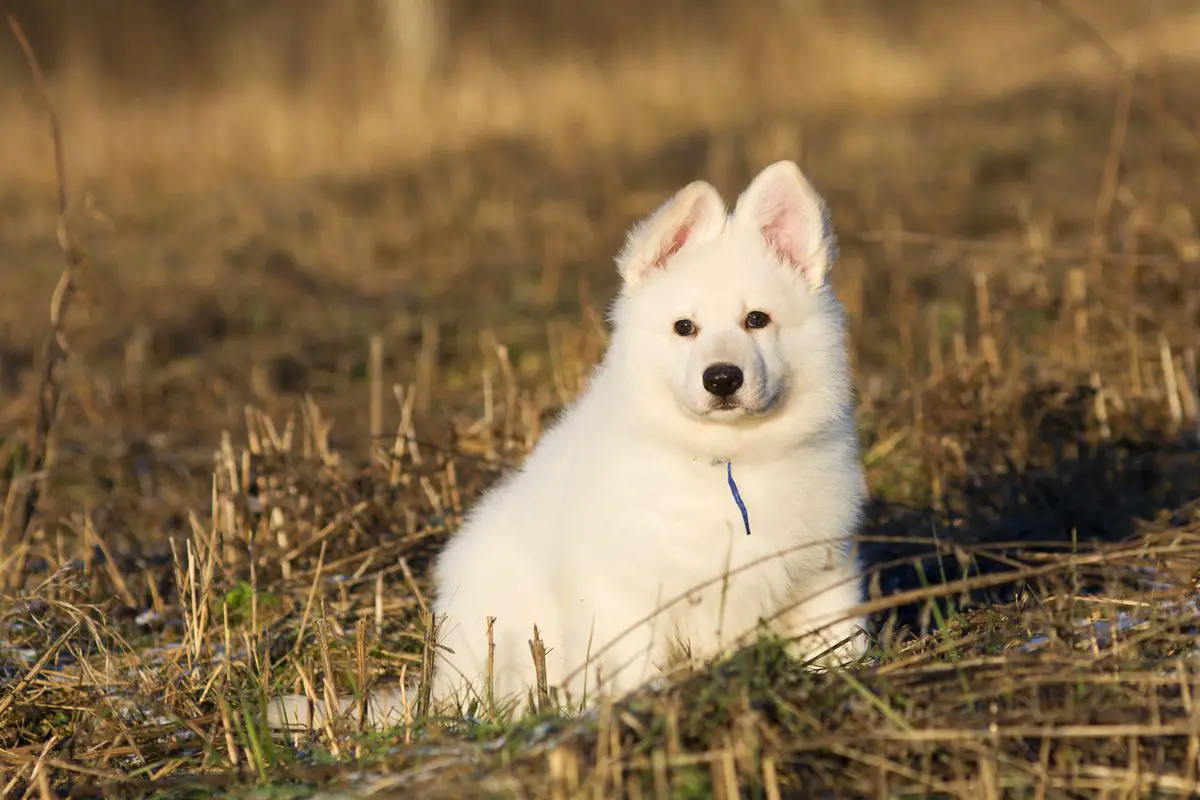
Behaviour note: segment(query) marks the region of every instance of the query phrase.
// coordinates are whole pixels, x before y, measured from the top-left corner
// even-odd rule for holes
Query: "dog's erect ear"
[[[783,259],[801,272],[815,290],[822,285],[828,270],[836,257],[836,242],[825,203],[812,187],[797,165],[790,161],[781,161],[767,167],[758,174],[738,200],[733,215],[735,220],[760,230],[770,245]]]
[[[682,189],[630,232],[626,244],[617,259],[620,274],[627,285],[634,286],[640,284],[651,270],[661,268],[686,245],[715,238],[723,229],[727,212],[716,188],[704,181],[695,181]]]

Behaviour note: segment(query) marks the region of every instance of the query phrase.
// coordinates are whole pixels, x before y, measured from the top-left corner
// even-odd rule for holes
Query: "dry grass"
[[[62,267],[50,228],[22,204],[0,233],[24,271],[6,270],[0,313],[0,479],[5,527],[16,532],[0,557],[0,784],[5,796],[417,796],[658,797],[1187,795],[1200,779],[1196,586],[1200,563],[1200,449],[1195,342],[1200,323],[1196,205],[1195,70],[1145,71],[1132,83],[1092,70],[1098,88],[1063,83],[972,104],[928,103],[920,111],[790,110],[805,90],[795,82],[753,100],[735,77],[709,98],[679,98],[680,75],[723,68],[720,59],[700,65],[636,52],[596,96],[595,72],[533,100],[464,70],[463,93],[483,87],[516,108],[496,130],[469,116],[461,140],[397,146],[374,172],[313,182],[294,136],[281,150],[302,163],[278,185],[245,175],[212,193],[181,189],[182,205],[132,188],[130,210],[74,209],[66,222],[95,260],[62,330],[70,355],[50,374],[62,392],[42,469],[31,475],[27,431],[37,429],[37,347],[49,329],[43,309]],[[683,181],[702,175],[731,192],[768,160],[798,153],[831,202],[845,242],[836,285],[850,311],[872,508],[862,537],[879,640],[867,664],[816,676],[788,662],[774,642],[577,719],[443,719],[420,713],[385,732],[363,732],[358,711],[291,740],[263,730],[266,697],[282,691],[320,699],[403,682],[426,673],[428,562],[481,490],[528,451],[551,416],[575,394],[606,343],[600,303],[612,285],[610,257],[627,225]],[[92,134],[76,93],[55,94],[65,122],[68,163],[86,186]],[[178,157],[177,118],[161,111],[111,123],[160,143],[152,173]],[[133,169],[105,135],[91,143],[108,173]],[[12,515],[33,481],[42,494],[27,528]],[[319,128],[308,145],[325,166],[343,161]],[[594,133],[575,153],[563,143],[568,118]],[[592,115],[598,95],[616,109],[607,129]],[[634,141],[604,148],[626,122]],[[414,157],[453,144],[460,157]],[[249,153],[250,126],[227,160]],[[957,55],[961,74],[988,69]],[[924,37],[954,20],[931,16]],[[507,126],[510,141],[478,141]],[[180,115],[207,108],[186,97]],[[654,106],[660,121],[633,119]]]

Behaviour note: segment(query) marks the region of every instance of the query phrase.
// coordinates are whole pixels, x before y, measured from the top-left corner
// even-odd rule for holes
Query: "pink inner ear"
[[[666,240],[659,253],[652,263],[653,267],[660,268],[684,246],[694,227],[696,221],[693,217],[683,222],[670,238]]]
[[[802,269],[806,266],[804,262],[806,254],[803,250],[801,240],[801,222],[794,208],[790,207],[784,200],[776,204],[762,228],[762,232],[767,241],[786,259],[796,267]]]

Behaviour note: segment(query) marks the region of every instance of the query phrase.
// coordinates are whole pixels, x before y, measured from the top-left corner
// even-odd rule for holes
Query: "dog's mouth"
[[[773,406],[759,408],[748,406],[739,400],[730,398],[712,400],[707,408],[702,411],[700,416],[718,420],[726,420],[763,415],[769,413]]]
[[[721,421],[760,417],[768,415],[777,409],[782,399],[783,392],[776,392],[754,405],[748,405],[737,395],[725,398],[711,397],[707,407],[698,413],[699,417]]]
[[[709,412],[729,412],[750,413],[750,409],[746,408],[741,402],[735,399],[727,398],[715,399],[710,404]]]
[[[748,419],[758,415],[746,408],[741,406],[731,406],[722,408],[712,408],[704,412],[699,415],[701,419],[718,423],[733,423],[739,420]]]

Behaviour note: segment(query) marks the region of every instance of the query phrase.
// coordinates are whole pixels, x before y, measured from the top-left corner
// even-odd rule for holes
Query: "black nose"
[[[744,379],[742,370],[733,364],[719,363],[710,366],[704,370],[702,377],[703,385],[708,392],[720,398],[727,398],[734,394],[743,385]]]

